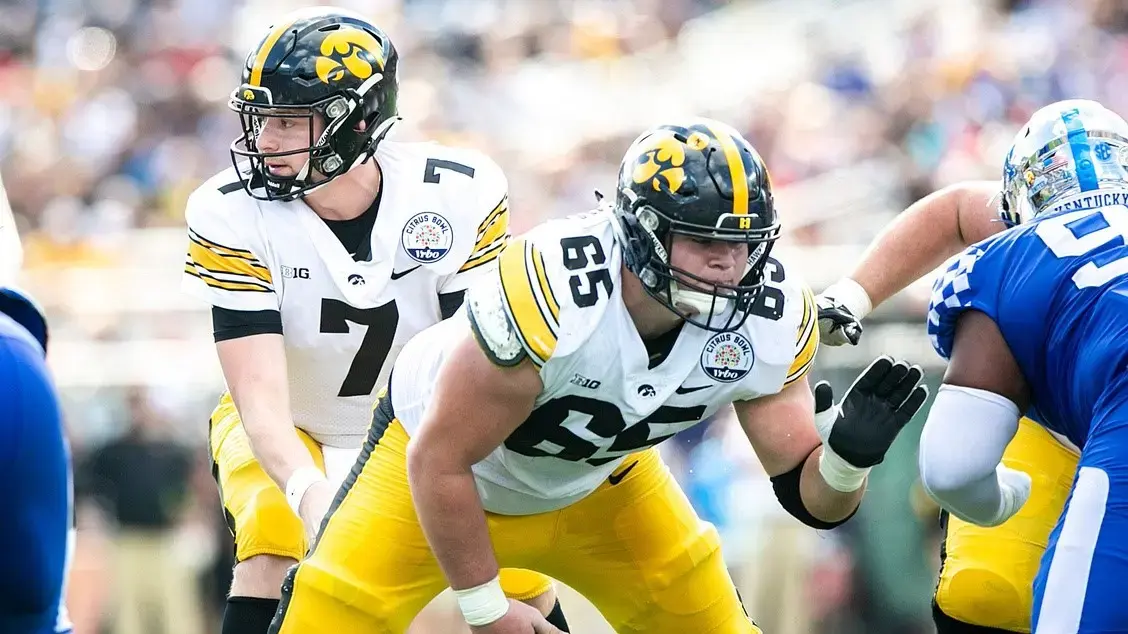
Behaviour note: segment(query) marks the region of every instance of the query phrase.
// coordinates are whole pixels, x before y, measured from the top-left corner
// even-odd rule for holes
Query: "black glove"
[[[922,407],[928,396],[928,387],[918,384],[924,376],[919,366],[910,366],[904,361],[894,362],[889,356],[881,356],[872,362],[856,379],[838,405],[834,407],[832,387],[826,382],[820,382],[814,389],[816,426],[824,442],[824,455],[827,449],[857,470],[866,469],[880,463],[901,430]]]
[[[821,295],[816,298],[818,313],[818,323],[821,341],[824,345],[839,346],[846,344],[857,345],[863,330],[860,322],[846,305],[837,302],[834,298]]]

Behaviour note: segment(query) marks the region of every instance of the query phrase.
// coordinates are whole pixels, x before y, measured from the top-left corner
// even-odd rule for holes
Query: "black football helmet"
[[[735,129],[714,120],[696,119],[680,124],[660,125],[645,132],[633,142],[621,163],[614,205],[626,266],[638,276],[647,292],[670,310],[692,324],[717,333],[738,329],[746,320],[762,290],[769,253],[780,232],[768,172],[758,152]],[[669,263],[672,239],[676,234],[700,240],[747,243],[749,256],[745,274],[737,285],[715,284]]]
[[[231,158],[247,192],[253,197],[266,200],[292,200],[333,179],[369,158],[397,118],[398,54],[386,34],[360,16],[341,9],[320,7],[296,11],[276,21],[247,57],[242,73],[242,84],[230,94],[230,107],[241,115],[242,133],[231,145]],[[310,118],[309,147],[277,152],[262,152],[256,143],[267,117]],[[266,159],[308,153],[309,160],[295,177],[274,177],[265,166]],[[314,139],[317,122],[325,127],[319,137]],[[356,129],[364,121],[363,131]]]

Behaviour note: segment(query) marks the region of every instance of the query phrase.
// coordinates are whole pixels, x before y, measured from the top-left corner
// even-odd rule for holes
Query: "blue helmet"
[[[1082,193],[1111,187],[1128,188],[1128,125],[1123,118],[1093,100],[1062,100],[1038,110],[1018,133],[1004,163],[1000,216],[1008,226],[1017,225],[1042,213],[1064,199]]]

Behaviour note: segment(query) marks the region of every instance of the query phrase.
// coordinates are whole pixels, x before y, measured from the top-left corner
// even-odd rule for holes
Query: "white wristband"
[[[502,589],[499,576],[492,580],[472,588],[454,591],[460,609],[467,623],[472,626],[483,626],[494,622],[505,616],[509,608],[509,602]]]
[[[845,276],[833,284],[822,293],[823,297],[831,298],[836,302],[846,307],[857,320],[863,320],[872,310],[872,301],[865,289],[857,281]]]
[[[856,491],[863,485],[870,470],[869,468],[859,468],[849,464],[846,460],[837,455],[825,443],[819,461],[819,472],[828,485],[834,490],[845,493]]]
[[[304,467],[298,469],[293,472],[287,481],[285,494],[289,505],[296,515],[300,515],[300,505],[303,498],[308,489],[315,484],[326,480],[326,476],[321,471],[315,467]]]

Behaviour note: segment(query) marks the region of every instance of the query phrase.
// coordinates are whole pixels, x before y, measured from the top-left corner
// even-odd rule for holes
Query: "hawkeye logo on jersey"
[[[408,220],[403,230],[401,240],[405,252],[414,260],[424,264],[437,262],[447,255],[453,242],[453,231],[449,222],[443,217],[435,213],[426,212],[417,214]]]
[[[703,371],[715,380],[726,383],[738,381],[747,375],[754,362],[754,355],[751,344],[744,336],[736,332],[727,332],[715,335],[709,339],[704,348],[701,358],[701,367]]]

